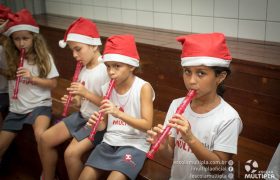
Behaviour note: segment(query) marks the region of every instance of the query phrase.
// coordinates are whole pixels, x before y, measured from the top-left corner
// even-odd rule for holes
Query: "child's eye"
[[[19,41],[19,38],[13,38],[13,41]]]
[[[120,65],[119,64],[116,64],[112,67],[116,69],[120,68]]]
[[[200,72],[197,72],[197,75],[200,77],[204,76],[206,73],[202,71],[198,71]]]
[[[192,72],[188,69],[183,69],[183,73],[186,75],[192,74],[190,73]]]

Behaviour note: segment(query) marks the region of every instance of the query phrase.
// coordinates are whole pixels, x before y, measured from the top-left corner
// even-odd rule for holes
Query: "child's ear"
[[[98,49],[98,46],[91,46],[94,52]]]
[[[218,80],[218,84],[222,83],[225,79],[227,77],[227,73],[228,72],[224,71],[220,73],[218,77],[219,79]]]
[[[136,67],[129,65],[128,66],[130,67],[130,71],[133,72],[136,68]]]

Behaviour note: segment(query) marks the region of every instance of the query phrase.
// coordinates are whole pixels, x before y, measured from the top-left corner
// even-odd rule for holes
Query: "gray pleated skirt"
[[[62,120],[64,122],[70,133],[77,141],[80,141],[88,137],[91,131],[91,128],[86,125],[87,121],[87,120],[83,118],[80,112],[75,112],[70,115]],[[99,131],[95,134],[93,143],[95,146],[99,144],[102,140],[105,132],[107,131],[105,130],[103,131]]]
[[[9,112],[5,119],[3,123],[2,130],[13,132],[15,132],[20,131],[23,127],[24,124],[28,124],[32,125],[35,121],[38,116],[43,115],[49,117],[50,120],[51,118],[51,107],[47,106],[42,106],[35,108],[32,112],[25,114],[19,114],[11,112]]]
[[[146,153],[140,150],[130,146],[111,146],[104,142],[100,144],[92,151],[85,165],[100,169],[107,171],[118,171],[124,174],[129,178],[132,179],[136,179],[137,176],[142,168],[146,158]]]

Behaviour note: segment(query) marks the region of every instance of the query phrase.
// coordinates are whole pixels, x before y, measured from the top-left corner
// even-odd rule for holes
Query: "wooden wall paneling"
[[[236,109],[240,116],[243,123],[243,129],[241,134],[242,136],[270,146],[277,147],[278,143],[280,142],[280,138],[279,123],[280,115],[277,115],[258,110],[257,110],[253,108],[249,108],[248,106],[231,103],[232,106]]]
[[[261,75],[255,75],[247,73],[247,72],[236,71],[230,75],[225,81],[225,85],[228,86],[234,87],[234,88],[246,91],[250,91],[259,94],[266,95],[273,98],[280,99],[280,79],[270,78],[265,77]]]
[[[277,99],[265,94],[258,94],[258,92],[237,89],[233,87],[226,87],[226,91],[224,95],[224,98],[229,102],[245,106],[249,108],[253,108],[262,111],[275,114],[280,116],[279,106],[280,108],[280,99]]]
[[[54,57],[55,63],[59,72],[61,78],[72,79],[75,68],[76,62],[74,58],[72,57],[72,53],[70,49],[68,47],[62,48],[60,48],[58,44],[60,39],[61,40],[62,40],[64,36],[65,30],[58,29],[41,26],[40,30],[42,34],[46,40],[51,51]]]

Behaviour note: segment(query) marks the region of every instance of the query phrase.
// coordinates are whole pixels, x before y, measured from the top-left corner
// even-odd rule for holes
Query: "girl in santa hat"
[[[169,108],[165,121],[165,126],[169,126],[172,128],[168,138],[163,141],[160,147],[167,149],[169,155],[173,160],[170,179],[233,179],[233,163],[232,159],[233,155],[237,153],[237,143],[239,134],[242,129],[242,122],[236,110],[222,99],[223,91],[223,82],[230,73],[229,65],[231,61],[231,57],[227,48],[224,35],[220,33],[213,33],[211,34],[196,34],[179,37],[176,39],[183,44],[181,59],[181,64],[183,68],[183,79],[187,90],[195,90],[196,94],[182,115],[176,114],[176,110],[184,98],[174,99]],[[146,139],[152,144],[154,144],[164,129],[162,125],[158,125],[148,131],[149,137]]]
[[[102,99],[102,93],[101,86],[110,80],[106,71],[106,66],[101,61],[102,59],[99,50],[99,45],[101,45],[101,40],[96,25],[90,20],[81,17],[76,20],[70,25],[65,34],[64,39],[59,42],[59,45],[63,48],[67,45],[69,46],[77,63],[82,63],[83,67],[79,74],[77,82],[72,82],[70,87],[66,89],[73,95],[72,105],[80,109],[79,112],[75,112],[65,118],[61,121],[50,128],[43,134],[40,144],[42,151],[43,179],[46,180],[53,180],[55,177],[56,164],[58,159],[58,155],[56,147],[67,140],[72,139],[64,154],[64,157],[68,174],[70,180],[77,180],[82,170],[83,166],[82,158],[84,154],[98,144],[102,139],[104,132],[98,132],[94,142],[89,141],[88,138],[91,129],[86,126],[85,125],[91,114],[99,109],[100,103]],[[62,98],[63,103],[66,103],[68,95],[64,95]]]
[[[4,33],[8,38],[4,45],[4,47],[7,63],[8,70],[5,74],[8,79],[9,94],[10,100],[9,114],[5,118],[0,135],[0,159],[18,133],[23,127],[24,124],[30,124],[32,125],[37,143],[39,143],[42,133],[50,126],[51,112],[51,107],[52,103],[51,98],[51,89],[55,88],[57,83],[56,77],[59,75],[45,42],[39,32],[39,27],[28,10],[27,9],[23,9],[15,14],[8,14],[9,21]],[[20,52],[25,51],[25,55],[23,58],[23,66],[18,68]],[[18,83],[18,93],[14,93],[14,90],[17,85]],[[39,153],[40,155],[40,149],[38,149]]]
[[[8,14],[11,13],[11,9],[1,4],[0,5],[0,71],[0,100],[1,98],[0,105],[0,127],[1,127],[3,119],[4,119],[8,112],[9,102],[8,87],[8,83],[7,79],[4,75],[5,70],[7,67],[7,65],[4,53],[3,45],[6,38],[6,37],[1,33],[5,31],[7,23],[8,23]]]
[[[135,68],[139,66],[139,58],[134,38],[132,35],[116,35],[108,38],[104,49],[103,59],[107,67],[107,71],[110,77],[116,81],[116,85],[112,92],[110,100],[104,100],[101,102],[100,111],[94,113],[88,123],[89,127],[94,125],[98,118],[100,112],[106,115],[99,125],[98,130],[102,130],[107,129],[102,142],[91,153],[80,176],[79,180],[90,179],[100,179],[105,172],[109,171],[108,179],[135,179],[140,171],[146,158],[146,153],[149,149],[150,145],[146,141],[146,131],[152,127],[153,113],[153,102],[155,95],[152,86],[147,82],[138,77],[133,74]],[[105,94],[109,84],[109,82],[103,86],[103,94]]]

